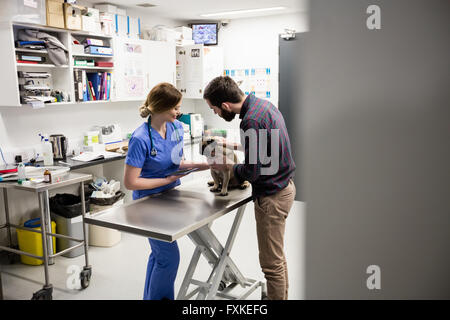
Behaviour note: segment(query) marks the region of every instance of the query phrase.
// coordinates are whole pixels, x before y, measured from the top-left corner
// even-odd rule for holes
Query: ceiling
[[[307,0],[229,0],[225,1],[203,0],[189,0],[185,1],[175,0],[134,0],[130,1],[126,0],[88,0],[92,4],[101,3],[108,3],[122,7],[138,10],[146,14],[155,14],[162,18],[166,18],[178,20],[205,20],[218,21],[222,19],[232,19],[270,15],[288,13],[305,12],[307,9]],[[206,18],[199,15],[202,14],[229,11],[264,8],[269,7],[286,7],[286,9],[269,12],[250,13],[230,16],[218,16]],[[149,3],[157,6],[148,8],[137,7],[136,4],[141,4],[144,3]]]

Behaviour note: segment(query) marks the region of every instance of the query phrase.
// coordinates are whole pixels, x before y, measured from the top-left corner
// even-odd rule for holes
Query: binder
[[[90,81],[92,86],[93,94],[93,100],[100,100],[100,89],[101,81],[100,77],[101,73],[87,73],[88,82],[89,81]]]
[[[107,89],[108,91],[107,78],[107,72],[104,72],[104,99],[107,100],[108,100]]]
[[[111,86],[111,73],[107,73],[107,100],[111,99],[110,98]]]
[[[91,101],[95,101],[96,99],[95,93],[93,87],[92,82],[90,81],[88,81],[89,85],[89,90],[91,99],[89,100]]]
[[[82,101],[84,100],[83,95],[83,90],[82,71],[80,70],[74,70],[74,81],[75,93],[75,97],[76,101]]]
[[[89,101],[88,89],[88,85],[87,81],[86,72],[85,70],[82,70],[82,75],[83,93],[83,101]]]

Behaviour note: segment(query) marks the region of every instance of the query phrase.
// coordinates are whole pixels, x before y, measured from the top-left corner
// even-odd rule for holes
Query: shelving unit
[[[175,45],[171,43],[109,36],[82,31],[75,31],[25,23],[19,23],[8,21],[0,21],[0,42],[3,46],[0,52],[0,58],[4,63],[3,75],[0,79],[0,85],[4,94],[0,100],[0,107],[25,107],[30,105],[22,103],[20,97],[18,71],[27,72],[46,72],[51,75],[48,79],[52,89],[62,92],[69,97],[70,101],[48,103],[44,106],[61,106],[73,104],[94,104],[119,101],[140,101],[144,99],[151,88],[159,82],[169,82],[175,85],[176,81],[175,72]],[[26,48],[15,48],[15,42],[19,29],[36,29],[56,36],[67,49],[67,65],[59,66],[53,65],[48,57],[48,50],[42,49],[34,50]],[[81,101],[76,101],[75,95],[74,72],[81,71],[97,73],[107,72],[111,74],[110,84],[111,88],[109,100]],[[76,39],[81,43],[87,38],[102,39],[106,45],[113,48],[113,56],[91,54],[79,52],[75,52],[72,46],[72,38]],[[16,63],[16,54],[31,54],[39,56],[45,56],[46,60],[41,64]],[[74,66],[74,59],[80,60],[113,61],[113,67],[85,66]],[[131,60],[132,56],[125,52],[130,43],[142,47],[142,51],[138,56],[139,61]],[[140,94],[131,91],[135,83],[141,88]],[[21,85],[25,81],[30,79],[21,79]]]

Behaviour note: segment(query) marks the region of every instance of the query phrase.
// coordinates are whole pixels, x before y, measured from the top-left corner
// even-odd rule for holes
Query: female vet
[[[179,169],[194,168],[204,170],[209,168],[208,163],[189,163],[182,160],[183,134],[183,128],[177,117],[180,113],[182,95],[174,86],[168,83],[160,83],[153,88],[148,95],[144,105],[140,107],[140,113],[143,118],[148,117],[148,121],[144,123],[135,130],[129,142],[129,146],[125,169],[124,179],[125,187],[133,192],[133,200],[168,190],[180,185],[180,176],[169,175]],[[144,294],[144,300],[174,299],[174,285],[180,258],[177,242],[169,243],[149,238],[151,253],[149,257],[146,276]]]

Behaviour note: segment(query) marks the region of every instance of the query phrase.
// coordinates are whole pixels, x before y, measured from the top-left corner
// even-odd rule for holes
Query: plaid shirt
[[[234,174],[241,182],[247,180],[252,184],[252,192],[253,200],[260,196],[264,196],[274,194],[288,185],[289,181],[293,176],[296,167],[292,155],[290,141],[283,117],[279,110],[272,104],[266,100],[258,98],[253,95],[249,95],[244,102],[240,114],[241,143],[245,149],[245,162],[233,166]],[[271,146],[271,139],[274,134],[271,129],[279,129],[279,150],[274,150],[275,156],[278,151],[278,161],[279,169],[272,174],[265,174],[273,161],[268,162],[272,153]],[[267,153],[264,149],[260,150],[259,145],[259,141],[264,133],[267,137]],[[253,141],[244,134],[248,129],[252,129],[259,133]],[[253,159],[256,153],[256,161],[251,161],[253,151]],[[262,131],[259,129],[265,129],[268,131]]]

